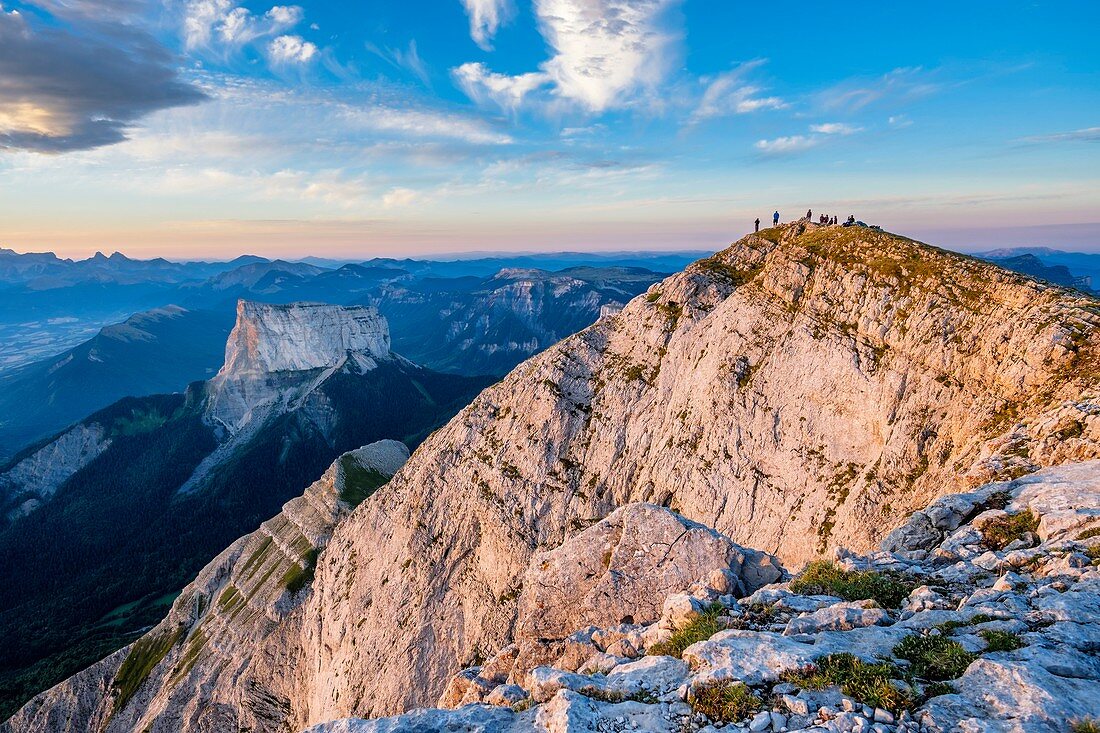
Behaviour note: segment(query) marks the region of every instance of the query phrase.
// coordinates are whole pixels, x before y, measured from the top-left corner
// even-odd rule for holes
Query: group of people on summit
[[[834,215],[821,214],[818,219],[818,224],[823,225],[838,225],[838,217]],[[852,226],[858,224],[854,215],[850,215],[841,226]],[[780,219],[780,213],[776,210],[773,214],[773,226],[777,226]],[[808,210],[803,220],[808,222],[812,220],[812,210]],[[755,221],[755,231],[759,233],[761,220],[758,217]]]

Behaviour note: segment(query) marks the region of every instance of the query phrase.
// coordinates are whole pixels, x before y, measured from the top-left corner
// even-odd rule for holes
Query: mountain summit
[[[287,305],[277,305],[240,300],[237,307],[237,320],[226,346],[225,364],[216,379],[226,379],[247,374],[306,370],[339,366],[350,355],[384,358],[390,356],[390,337],[388,323],[375,308],[360,306],[347,307],[314,303],[294,303]]]
[[[516,640],[517,614],[535,553],[551,550],[626,504],[648,502],[714,528],[737,544],[765,551],[794,567],[841,547],[869,551],[911,511],[946,493],[1100,456],[1100,320],[1097,300],[882,231],[797,224],[761,231],[651,287],[620,311],[522,364],[427,439],[394,478],[337,525],[300,606],[271,626],[236,620],[241,610],[218,607],[232,573],[251,573],[249,557],[234,558],[187,588],[166,619],[128,652],[114,655],[33,701],[11,724],[23,731],[237,730],[282,731],[352,715],[373,716],[432,704],[442,696],[453,673],[495,656]],[[137,693],[124,699],[107,691],[133,688]]]
[[[294,303],[287,305],[273,305],[240,300],[237,309],[237,321],[227,341],[224,365],[208,386],[207,417],[233,434],[278,403],[300,402],[334,371],[342,369],[363,373],[376,367],[379,361],[391,360],[389,327],[386,320],[375,308],[360,306],[338,306],[315,303]]]

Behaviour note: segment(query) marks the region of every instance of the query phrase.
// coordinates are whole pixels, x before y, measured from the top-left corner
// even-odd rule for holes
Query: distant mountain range
[[[1100,284],[1100,254],[1063,251],[1045,247],[1021,247],[1019,248],[1005,248],[978,253],[977,256],[997,264],[1005,268],[1060,285],[1071,287],[1088,292],[1097,292],[1095,284]]]
[[[675,271],[697,257],[699,253],[563,253],[485,257],[451,260],[428,260],[377,258],[360,263],[314,258],[293,262],[246,255],[227,262],[135,260],[118,253],[106,256],[101,253],[84,260],[61,259],[52,253],[21,254],[0,247],[0,371],[51,358],[95,335],[101,327],[122,321],[137,312],[173,304],[192,310],[227,310],[230,314],[238,297],[282,303],[305,299],[334,303],[356,302],[370,287],[399,280],[486,278],[506,268],[525,268],[552,271],[576,267],[640,267],[660,274]]]
[[[157,297],[172,297],[184,305],[166,305],[142,312],[102,329],[89,340],[49,357],[0,371],[0,460],[125,396],[181,391],[191,382],[208,378],[221,367],[225,343],[239,299],[276,303],[305,301],[376,306],[390,322],[396,352],[432,369],[463,374],[504,374],[524,359],[594,322],[604,311],[616,309],[663,276],[639,267],[575,267],[557,272],[525,268],[502,269],[491,275],[431,276],[437,264],[411,261],[414,274],[391,263],[362,265],[350,264],[331,270],[300,262],[250,262],[200,282],[188,282],[157,292]],[[14,338],[7,342],[13,347],[22,342]]]

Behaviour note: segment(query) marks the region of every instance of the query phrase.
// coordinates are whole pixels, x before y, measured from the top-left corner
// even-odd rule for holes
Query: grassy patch
[[[1094,537],[1100,536],[1100,525],[1083,531],[1076,536],[1076,540],[1080,541],[1090,539]]]
[[[137,640],[119,669],[112,684],[116,694],[114,706],[114,710],[121,710],[132,698],[154,669],[181,639],[186,631],[182,626],[173,631],[153,632]]]
[[[341,466],[344,479],[340,492],[339,499],[354,509],[379,488],[387,483],[390,478],[372,468],[365,468],[351,455],[345,455],[341,460]]]
[[[300,562],[293,563],[283,576],[281,581],[286,590],[293,594],[300,590],[313,579],[319,550],[312,548],[302,557]]]
[[[988,629],[979,631],[979,635],[987,642],[986,652],[991,652],[1012,651],[1021,648],[1027,644],[1016,634],[1011,632],[996,630],[991,630]]]
[[[1039,517],[1031,511],[1026,511],[993,518],[983,523],[980,528],[985,544],[995,550],[1000,550],[1026,534],[1037,530],[1039,525]]]
[[[803,688],[819,690],[829,687],[839,687],[843,693],[867,705],[883,708],[896,713],[913,708],[917,703],[917,698],[911,689],[903,689],[891,681],[902,676],[901,670],[889,662],[867,663],[850,654],[842,653],[822,657],[813,664],[796,670],[783,672],[781,679]]]
[[[932,635],[927,636],[913,635],[905,638],[893,649],[893,653],[899,658],[908,660],[911,664],[910,671],[919,678],[932,681],[941,681],[954,679],[962,675],[971,662],[976,659],[976,655],[966,651],[960,644],[944,636]]]
[[[719,616],[723,614],[725,609],[718,603],[705,610],[701,616],[675,632],[668,641],[655,644],[647,649],[647,655],[665,655],[680,658],[686,648],[697,642],[706,640],[727,627],[719,620]]]
[[[710,721],[729,723],[743,720],[761,709],[763,705],[762,699],[753,693],[751,689],[743,683],[725,680],[698,686],[691,692],[689,703],[694,713],[706,716]]]
[[[1091,560],[1093,565],[1100,565],[1100,544],[1096,545],[1092,545],[1084,550],[1084,554]]]
[[[867,571],[847,571],[828,561],[813,561],[790,584],[790,591],[804,595],[834,595],[849,601],[873,600],[884,608],[897,608],[917,586],[916,582],[899,573]]]
[[[729,625],[730,629],[760,630],[765,628],[772,623],[775,617],[775,609],[773,604],[751,604],[744,607],[742,614],[733,618]]]
[[[697,265],[699,270],[708,274],[717,279],[724,280],[735,286],[739,286],[752,280],[761,270],[761,266],[738,267],[724,261],[717,256],[713,256],[699,261]]]
[[[1100,723],[1094,719],[1090,718],[1074,721],[1071,724],[1071,733],[1100,733]]]

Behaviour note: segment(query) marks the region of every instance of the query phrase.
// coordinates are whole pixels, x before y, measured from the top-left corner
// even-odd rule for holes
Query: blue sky
[[[777,209],[788,219],[812,207],[961,249],[1030,243],[1100,250],[1100,63],[1100,4],[1093,2],[848,3],[823,11],[820,4],[682,0],[435,0],[277,5],[229,0],[0,0],[0,244],[22,250],[49,249],[78,257],[99,249],[171,256],[421,254],[460,251],[546,249],[719,248]]]

